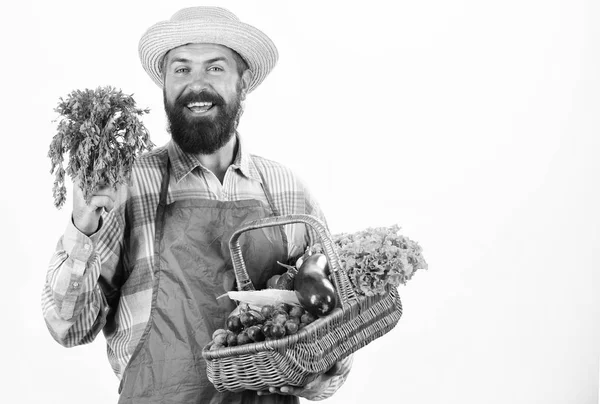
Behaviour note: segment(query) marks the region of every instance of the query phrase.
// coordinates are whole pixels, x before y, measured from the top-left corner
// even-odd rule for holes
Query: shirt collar
[[[183,179],[183,178],[197,167],[199,167],[203,170],[207,170],[200,162],[199,158],[196,155],[184,152],[171,138],[167,146],[172,172],[177,183]],[[250,178],[262,183],[261,177],[252,159],[251,155],[243,144],[240,136],[236,133],[238,144],[237,153],[231,166],[242,173],[246,177]]]

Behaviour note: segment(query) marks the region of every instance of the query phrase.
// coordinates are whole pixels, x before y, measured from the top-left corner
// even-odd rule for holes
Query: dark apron
[[[226,318],[236,305],[229,299],[217,297],[233,289],[235,280],[228,243],[232,234],[242,223],[277,214],[263,176],[263,187],[270,207],[257,200],[223,201],[196,199],[179,200],[167,205],[167,193],[170,176],[170,164],[167,160],[167,170],[162,182],[156,217],[153,296],[149,322],[124,372],[120,388],[120,404],[159,403],[163,404],[222,403],[242,404],[255,403],[298,403],[298,397],[279,395],[258,396],[254,391],[218,393],[206,376],[206,365],[201,353],[204,346],[211,341],[214,330],[225,327]],[[281,226],[249,231],[240,236],[242,254],[250,277],[257,290],[264,288],[269,277],[282,271],[275,261],[287,262],[287,243]]]

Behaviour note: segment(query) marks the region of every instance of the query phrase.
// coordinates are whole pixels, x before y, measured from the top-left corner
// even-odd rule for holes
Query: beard
[[[192,154],[212,154],[225,145],[231,139],[235,132],[242,112],[241,95],[241,86],[238,85],[235,99],[228,104],[218,93],[207,90],[197,93],[189,93],[180,95],[172,105],[167,101],[165,90],[163,90],[164,105],[169,124],[169,130],[173,139],[184,152]],[[183,112],[190,102],[209,102],[213,104],[212,108],[217,108],[217,114],[213,117],[204,116],[200,117],[190,117]]]

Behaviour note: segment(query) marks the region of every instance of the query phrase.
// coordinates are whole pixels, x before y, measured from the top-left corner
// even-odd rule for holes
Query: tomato
[[[267,288],[270,289],[277,289],[277,283],[281,275],[278,274],[271,277],[267,282]]]

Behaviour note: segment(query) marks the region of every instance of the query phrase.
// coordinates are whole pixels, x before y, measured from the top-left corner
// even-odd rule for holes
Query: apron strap
[[[168,187],[170,179],[170,165],[171,167],[169,155],[167,153],[166,162],[166,173],[164,174],[162,179],[159,200],[159,205],[166,206],[167,198]]]
[[[163,238],[164,230],[165,210],[166,211],[168,189],[170,178],[170,160],[167,154],[166,161],[166,171],[162,179],[159,197],[159,201],[156,212],[155,221],[154,254],[154,261],[155,273],[158,265],[160,265],[160,242]]]
[[[274,216],[280,216],[281,214],[275,203],[264,175],[260,164],[254,164],[258,172],[262,182],[264,192],[268,202],[273,212]],[[283,226],[278,226],[280,230],[285,249],[287,255],[289,253],[287,236],[285,232],[284,227],[289,225],[285,225]]]

